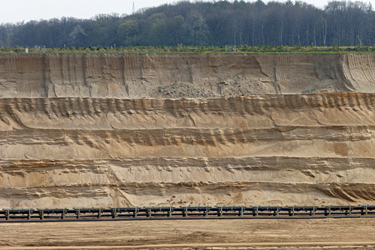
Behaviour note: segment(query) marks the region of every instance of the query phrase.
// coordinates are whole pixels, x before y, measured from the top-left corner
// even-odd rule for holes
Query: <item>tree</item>
[[[174,4],[165,4],[157,7],[143,9],[129,16],[116,14],[108,15],[98,15],[91,19],[84,19],[66,18],[25,22],[14,24],[6,24],[0,25],[0,45],[7,46],[24,46],[45,45],[49,47],[79,46],[83,47],[92,46],[111,46],[115,44],[125,46],[175,46],[179,44],[200,46],[207,45],[221,46],[230,44],[241,45],[264,46],[294,45],[303,46],[309,45],[340,46],[358,46],[373,45],[375,38],[375,13],[372,8],[371,4],[361,2],[339,1],[330,1],[324,9],[319,9],[305,2],[288,0],[284,3],[272,1],[266,3],[261,0],[252,1],[236,0],[232,1],[222,0],[213,1],[181,1]]]
[[[189,13],[188,17],[186,22],[187,28],[190,32],[192,40],[193,45],[195,46],[202,45],[206,45],[206,42],[208,34],[208,28],[202,16],[202,15],[195,11]]]
[[[74,46],[78,46],[85,43],[85,37],[87,37],[87,35],[84,30],[79,24],[75,26],[74,27],[69,35],[71,43]]]
[[[151,45],[158,46],[169,45],[168,39],[167,24],[167,18],[165,14],[163,13],[156,13],[152,15],[147,19],[147,28],[148,32],[145,34],[147,38],[148,43]]]
[[[169,33],[171,38],[173,39],[173,43],[171,45],[177,46],[175,45],[183,44],[185,40],[186,35],[186,31],[185,27],[186,27],[185,19],[182,15],[178,15],[171,18],[169,18],[167,22],[168,33]]]
[[[120,25],[117,32],[119,40],[119,45],[127,46],[131,46],[138,45],[138,41],[139,29],[138,21],[130,19],[126,21],[121,24]]]

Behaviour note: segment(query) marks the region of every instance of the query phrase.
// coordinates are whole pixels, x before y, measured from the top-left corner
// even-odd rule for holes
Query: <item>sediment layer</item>
[[[261,95],[244,97],[191,99],[141,99],[68,97],[64,98],[0,98],[0,207],[22,208],[138,206],[243,204],[250,205],[312,205],[372,203],[375,198],[374,168],[375,94],[346,92],[299,95]]]
[[[4,98],[9,97],[25,98],[82,97],[107,98],[146,98],[217,97],[242,96],[279,93],[284,94],[338,92],[358,92],[373,93],[375,76],[375,55],[365,54],[321,54],[309,55],[305,54],[295,55],[236,54],[156,55],[96,55],[92,54],[50,55],[0,55],[0,96]]]

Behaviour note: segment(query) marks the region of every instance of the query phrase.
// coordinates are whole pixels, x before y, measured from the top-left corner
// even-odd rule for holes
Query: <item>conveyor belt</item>
[[[207,207],[203,206],[193,207],[128,207],[100,208],[60,209],[6,209],[0,210],[0,222],[29,222],[66,221],[119,220],[184,219],[281,219],[299,219],[328,218],[326,217],[340,218],[375,217],[375,205],[361,205],[357,206],[288,206],[284,207],[280,206],[253,206],[249,207],[241,206],[227,206]]]

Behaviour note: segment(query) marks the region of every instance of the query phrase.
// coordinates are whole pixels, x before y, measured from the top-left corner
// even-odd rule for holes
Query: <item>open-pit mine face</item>
[[[282,55],[199,54],[193,55],[0,55],[0,208],[51,208],[139,206],[222,205],[297,205],[364,204],[373,203],[375,196],[375,55]]]

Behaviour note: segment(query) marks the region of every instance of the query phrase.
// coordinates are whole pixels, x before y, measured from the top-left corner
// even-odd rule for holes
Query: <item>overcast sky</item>
[[[0,0],[0,23],[15,23],[25,21],[46,19],[66,17],[87,18],[91,18],[98,14],[109,14],[113,13],[124,14],[132,14],[133,2],[136,11],[142,8],[157,6],[167,3],[174,3],[174,0]],[[323,8],[328,2],[328,0],[305,0],[304,2],[310,3],[317,7]],[[369,1],[375,6],[375,0]],[[250,0],[250,2],[254,2],[256,0]],[[264,2],[268,2],[268,0],[264,0]]]

